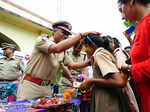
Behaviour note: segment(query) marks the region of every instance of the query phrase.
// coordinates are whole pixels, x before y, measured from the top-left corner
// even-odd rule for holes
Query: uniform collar
[[[14,56],[9,59],[11,60],[15,60],[15,56]],[[4,58],[4,59],[8,59],[5,55]]]

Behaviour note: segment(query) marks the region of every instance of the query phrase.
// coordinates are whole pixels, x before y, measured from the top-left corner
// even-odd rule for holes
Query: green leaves
[[[132,24],[130,22],[126,21],[123,22],[124,24],[127,28],[133,25],[136,26],[138,23],[138,21],[137,21]]]

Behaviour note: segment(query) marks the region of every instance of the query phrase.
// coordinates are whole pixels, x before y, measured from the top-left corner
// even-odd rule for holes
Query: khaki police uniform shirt
[[[25,74],[31,75],[33,77],[39,78],[43,80],[49,80],[53,79],[53,78],[56,74],[60,65],[60,64],[63,60],[64,56],[64,52],[60,53],[48,53],[48,47],[55,43],[54,42],[53,39],[49,39],[45,37],[40,36],[37,40],[32,54],[31,58],[27,64],[27,66],[25,70]],[[19,85],[17,93],[17,100],[28,100],[40,97],[51,96],[51,93],[50,86],[40,86],[32,82],[26,80],[22,80]]]
[[[31,59],[29,61],[25,70],[25,73],[37,78],[39,78],[45,80],[49,80],[53,79],[53,78],[57,72],[60,65],[60,63],[63,59],[63,54],[65,53],[61,52],[63,53],[50,53],[49,55],[48,50],[48,49],[50,45],[54,44],[54,41],[51,39],[49,39],[45,37],[39,37],[36,42],[36,44],[33,51]]]
[[[86,59],[86,53],[82,52],[78,53],[80,54],[76,56],[73,55],[73,50],[70,50],[70,52],[69,50],[67,54],[66,52],[65,62],[66,60],[68,61],[64,63],[75,62],[84,62]],[[74,75],[82,74],[82,70],[84,69],[79,69],[73,70],[75,69],[70,69],[71,74]]]
[[[83,62],[85,59],[86,58],[86,54],[82,52],[80,52],[80,54],[78,56],[74,56],[73,53],[73,49],[72,48],[70,49],[65,52],[65,54],[64,63],[67,64],[73,62]],[[70,86],[68,85],[72,86],[72,83],[66,78],[65,77],[61,77],[60,81],[59,82],[60,85],[67,85]],[[73,76],[77,76],[78,74],[82,74],[82,70],[84,69],[80,69],[72,70],[74,69],[69,69],[71,73]],[[59,88],[59,93],[63,93],[68,89],[71,87],[61,86]]]
[[[0,80],[15,80],[19,77],[18,76],[20,70],[23,71],[24,69],[24,65],[21,59],[17,59],[13,57],[9,60],[8,61],[7,57],[4,57],[0,59]]]

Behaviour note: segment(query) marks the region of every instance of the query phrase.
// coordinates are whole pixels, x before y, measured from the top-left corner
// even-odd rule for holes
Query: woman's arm
[[[109,87],[107,88],[112,87],[124,87],[126,85],[127,79],[126,75],[122,75],[122,74],[118,72],[119,73],[115,73],[111,74],[111,76],[109,78],[105,79],[101,79],[91,78],[87,79],[81,84],[79,88],[81,89],[85,88],[89,88],[92,84],[94,84],[101,87]]]
[[[107,79],[93,79],[92,83],[93,83],[100,86],[105,87],[124,87],[126,84],[127,78],[124,74],[123,76],[120,72],[116,73],[115,73],[111,75],[112,76]]]

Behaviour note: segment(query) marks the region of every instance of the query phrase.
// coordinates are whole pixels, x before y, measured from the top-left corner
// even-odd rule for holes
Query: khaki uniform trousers
[[[22,100],[31,100],[37,98],[45,97],[46,96],[51,97],[51,92],[50,85],[46,86],[40,86],[32,82],[25,80],[21,80],[19,84],[19,85],[17,93],[17,101]]]

